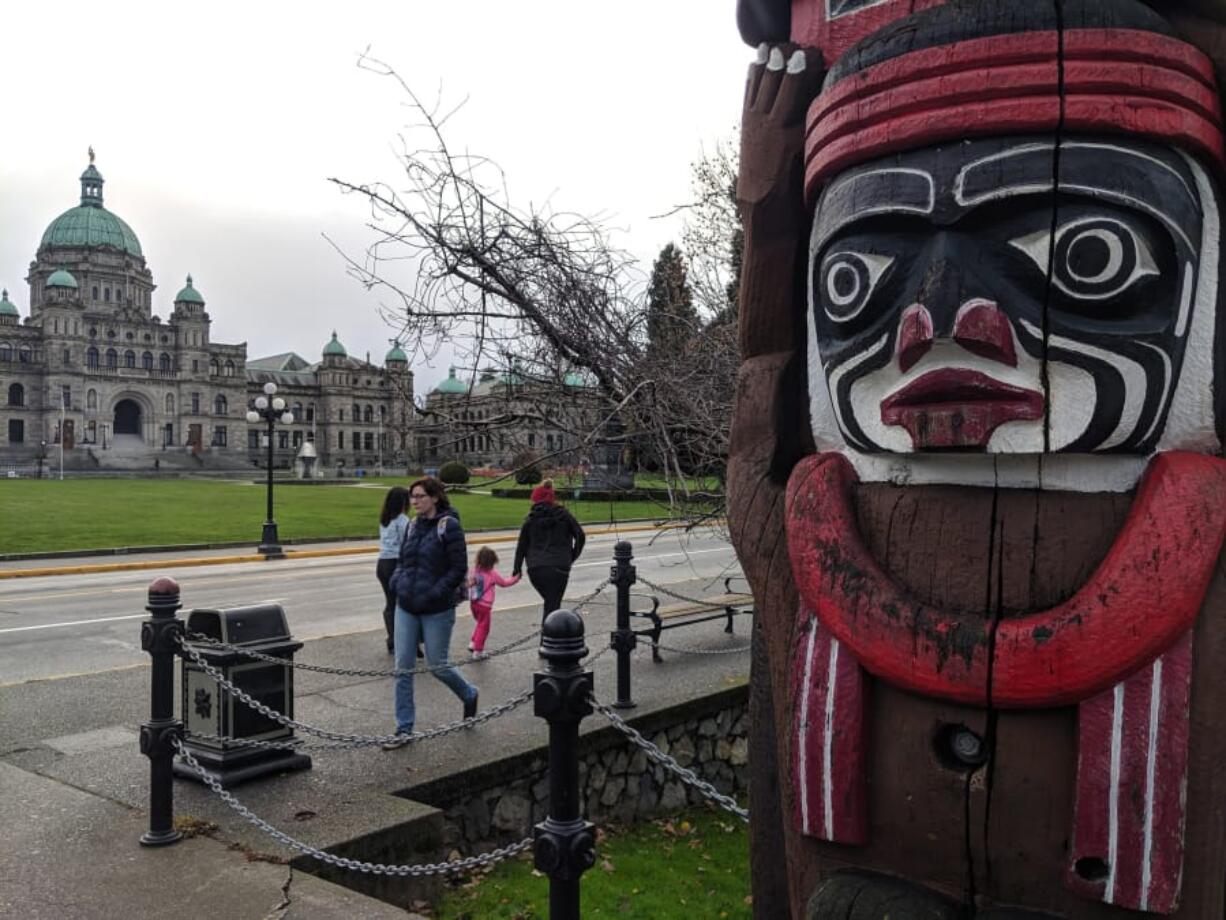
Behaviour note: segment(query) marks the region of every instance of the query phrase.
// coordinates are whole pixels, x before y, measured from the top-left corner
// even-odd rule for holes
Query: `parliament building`
[[[90,151],[90,163],[80,178],[80,203],[54,219],[44,232],[28,271],[28,315],[24,318],[5,287],[0,294],[0,474],[58,465],[62,445],[65,470],[248,470],[267,461],[266,425],[248,425],[245,411],[267,382],[273,382],[295,416],[292,425],[276,425],[273,466],[286,467],[305,454],[327,473],[405,464],[405,437],[413,419],[413,380],[404,352],[394,343],[381,366],[349,356],[334,330],[314,363],[292,352],[248,360],[246,343],[215,342],[205,299],[189,274],[164,319],[155,312],[155,284],[136,235],[126,222],[104,206],[103,180]]]

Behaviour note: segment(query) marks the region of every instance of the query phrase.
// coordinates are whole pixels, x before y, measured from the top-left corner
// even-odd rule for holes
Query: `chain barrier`
[[[300,670],[342,676],[375,678],[409,676],[439,672],[453,667],[457,667],[507,654],[541,635],[539,629],[532,633],[487,653],[482,657],[436,665],[425,665],[410,669],[353,669],[307,664],[233,645],[196,633],[187,633],[186,637],[192,644],[241,655],[255,660],[284,665]]]
[[[672,773],[686,784],[692,787],[725,810],[748,823],[749,819],[749,810],[740,807],[734,798],[722,794],[710,784],[700,779],[690,770],[680,765],[675,759],[664,753],[616,714],[611,708],[601,702],[592,694],[589,699],[594,708],[606,717],[615,728],[646,753],[648,758]]]
[[[540,636],[542,630],[538,630],[480,656],[439,665],[424,665],[409,669],[369,669],[343,668],[303,663],[263,653],[244,647],[225,643],[217,639],[193,632],[185,633],[186,638],[193,644],[207,647],[214,650],[237,654],[255,660],[288,666],[299,670],[347,677],[390,678],[429,674],[486,660],[510,653]],[[578,610],[593,600],[612,582],[607,577],[591,592],[573,603],[573,609]]]
[[[473,727],[509,712],[532,697],[532,688],[468,719],[457,720],[426,732],[405,735],[396,733],[379,736],[370,736],[330,731],[291,718],[260,702],[232,683],[217,669],[204,660],[197,649],[179,638],[179,645],[192,661],[230,694],[261,714],[283,726],[317,736],[336,744],[315,748],[330,750],[353,749],[394,744],[398,746],[416,743]],[[258,742],[254,746],[264,745],[269,742]]]
[[[593,591],[576,601],[572,602],[572,606],[568,608],[577,611],[588,604],[593,600],[606,588],[612,583],[612,578],[606,578],[599,583]]]
[[[637,582],[663,594],[667,595],[677,600],[699,604],[708,604],[709,600],[691,597],[684,595],[654,583],[641,575],[637,575]]]
[[[750,651],[752,645],[745,645],[728,648],[679,648],[658,643],[654,646],[659,650],[680,654],[713,655],[735,654]],[[647,649],[652,646],[645,643],[640,648]]]
[[[471,870],[488,868],[529,849],[534,841],[530,837],[487,853],[448,862],[411,865],[392,865],[367,862],[336,856],[297,840],[256,815],[223,787],[219,779],[200,765],[179,739],[173,743],[184,760],[200,777],[203,782],[240,816],[284,845],[332,866],[372,874],[417,878],[440,875],[451,875]]]

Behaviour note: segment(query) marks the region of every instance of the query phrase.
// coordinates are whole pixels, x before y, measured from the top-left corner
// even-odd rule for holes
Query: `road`
[[[148,616],[143,609],[148,584],[160,574],[156,569],[1,580],[0,585],[0,686],[148,664],[148,657],[139,647],[139,621]],[[374,554],[167,569],[180,585],[184,612],[197,607],[228,607],[259,603],[280,603],[285,609],[294,638],[305,640],[381,629],[382,594],[374,575]],[[721,576],[740,572],[731,547],[712,533],[661,532],[649,546],[648,534],[633,534],[638,572],[649,580],[692,593],[722,591]],[[526,579],[519,586],[499,590],[492,643],[524,634],[539,622],[539,600]],[[591,537],[573,572],[566,597],[582,597],[608,576],[615,536]],[[467,634],[467,608],[462,606],[453,648],[463,648]],[[501,571],[508,575],[513,546],[500,543]],[[382,643],[382,634],[372,634],[372,642]],[[611,601],[612,588],[600,597]]]

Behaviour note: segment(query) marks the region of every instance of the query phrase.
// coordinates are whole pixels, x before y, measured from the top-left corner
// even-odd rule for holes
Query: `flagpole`
[[[60,480],[63,481],[64,477],[64,448],[65,426],[65,400],[63,390],[61,390],[61,416],[60,441]]]

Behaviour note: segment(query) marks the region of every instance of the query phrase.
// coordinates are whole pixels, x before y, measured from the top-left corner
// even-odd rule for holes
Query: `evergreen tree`
[[[649,356],[659,358],[678,353],[689,338],[693,336],[699,325],[691,289],[687,279],[687,270],[682,251],[670,242],[662,249],[653,266],[648,292],[647,314],[648,350]]]

